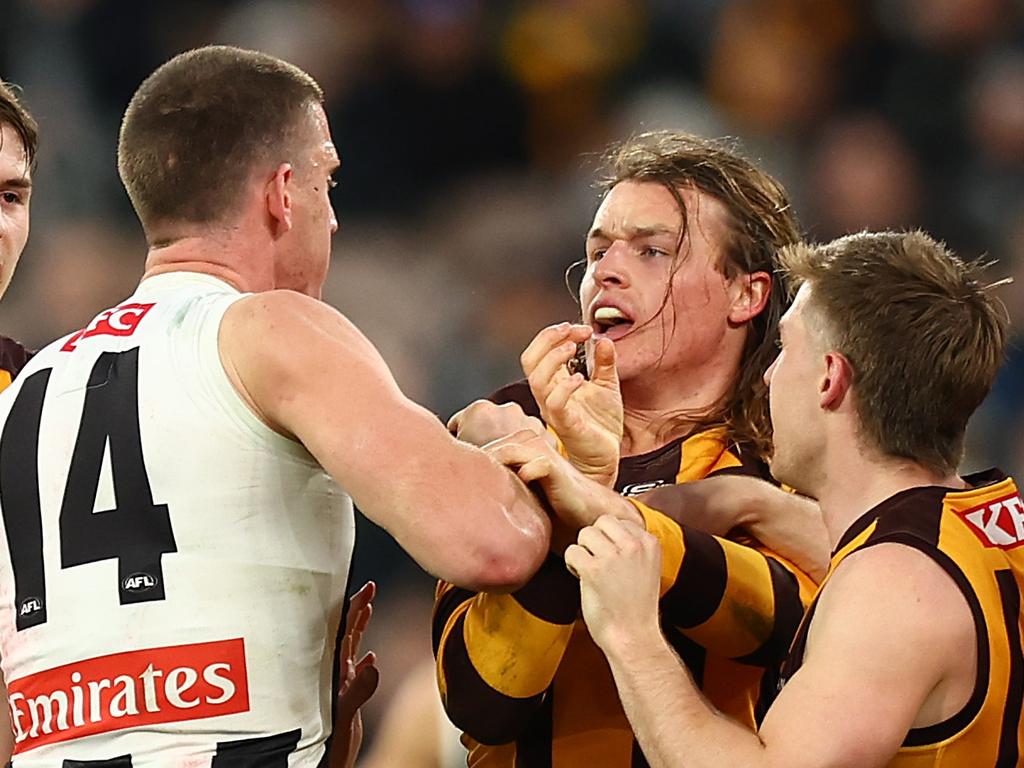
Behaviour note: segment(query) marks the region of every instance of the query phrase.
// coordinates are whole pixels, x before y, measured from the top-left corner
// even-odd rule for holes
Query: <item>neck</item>
[[[902,491],[925,486],[941,486],[960,489],[967,488],[966,484],[956,473],[938,474],[909,460],[875,456],[861,455],[858,459],[838,463],[826,471],[818,498],[829,535],[832,550],[852,524],[869,510]]]
[[[197,236],[183,238],[163,247],[151,247],[147,255],[143,279],[168,272],[185,271],[211,275],[228,283],[241,292],[257,292],[273,288],[273,269],[271,261],[255,258],[256,249],[246,247],[231,237]]]
[[[727,396],[734,384],[735,368],[722,366],[687,372],[649,370],[645,373],[620,383],[624,406],[624,429],[622,445],[622,456],[640,455],[656,449],[690,432],[710,408]]]

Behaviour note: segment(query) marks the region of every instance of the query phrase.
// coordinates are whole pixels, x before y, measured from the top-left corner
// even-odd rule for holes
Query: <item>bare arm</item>
[[[247,297],[235,303],[225,314],[220,331],[220,353],[229,377],[253,410],[270,427],[301,442],[350,495],[363,514],[386,529],[423,568],[445,580],[480,590],[507,589],[527,581],[547,553],[550,523],[543,509],[520,481],[478,449],[455,440],[434,415],[404,396],[377,350],[347,319],[328,305],[293,292],[274,291]]]
[[[654,538],[622,521],[610,521],[581,533],[580,544],[566,552],[566,562],[580,575],[584,615],[593,637],[607,655],[625,710],[652,768],[697,768],[726,765],[780,768],[868,768],[889,763],[910,728],[936,722],[954,713],[968,698],[975,668],[964,659],[963,648],[973,645],[973,624],[966,601],[937,565],[910,548],[882,544],[850,557],[837,572],[815,615],[804,663],[782,691],[756,735],[720,714],[706,701],[661,634],[657,624],[657,599],[660,550]],[[946,687],[951,679],[960,681],[961,702]]]
[[[829,552],[828,534],[817,503],[812,499],[785,491],[770,483],[755,477],[731,474],[718,476],[683,484],[660,487],[640,496],[643,502],[677,522],[722,537],[735,527],[741,527],[772,551],[789,560],[819,583],[824,576],[828,566]]]

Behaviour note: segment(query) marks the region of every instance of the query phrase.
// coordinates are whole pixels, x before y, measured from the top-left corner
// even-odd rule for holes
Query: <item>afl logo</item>
[[[149,574],[145,573],[137,573],[129,576],[124,580],[122,585],[124,590],[133,593],[138,593],[146,591],[156,586],[157,582],[156,578]]]
[[[640,482],[625,486],[621,491],[621,495],[628,497],[638,496],[653,489],[667,484],[665,480],[654,480],[650,481]]]
[[[30,597],[22,600],[19,610],[19,616],[28,616],[42,610],[43,606],[41,599],[34,597]]]

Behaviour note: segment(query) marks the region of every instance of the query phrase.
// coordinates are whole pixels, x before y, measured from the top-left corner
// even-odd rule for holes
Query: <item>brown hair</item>
[[[686,237],[686,207],[680,188],[693,188],[716,198],[726,207],[728,235],[722,245],[720,270],[727,276],[765,271],[773,276],[767,307],[751,320],[740,367],[730,394],[701,414],[683,414],[688,418],[697,417],[701,426],[726,425],[729,440],[752,445],[763,457],[771,452],[771,426],[763,374],[775,356],[779,320],[790,297],[776,264],[779,248],[803,240],[787,194],[778,182],[739,155],[733,142],[707,139],[682,132],[662,131],[641,134],[611,147],[605,155],[605,172],[599,183],[605,192],[623,181],[655,182],[665,187],[673,196],[683,217],[678,246]]]
[[[21,103],[14,91],[16,87],[11,84],[0,81],[0,125],[7,125],[11,126],[20,139],[24,148],[28,168],[33,168],[38,144],[38,127],[36,122],[27,110]]]
[[[796,284],[808,282],[812,289],[808,310],[828,346],[846,356],[853,370],[853,390],[857,413],[867,440],[888,456],[907,458],[940,475],[955,471],[962,456],[964,435],[969,417],[987,395],[1003,359],[1008,320],[1005,309],[979,278],[980,264],[965,262],[924,232],[856,233],[819,246],[798,245],[784,250],[780,259]]]
[[[309,75],[293,65],[263,53],[224,46],[210,46],[182,53],[155,70],[139,87],[126,110],[120,130],[117,169],[148,237],[164,235],[153,231],[162,226],[184,223],[205,224],[220,221],[234,213],[241,201],[244,187],[260,163],[286,162],[311,104],[323,103],[323,91]]]

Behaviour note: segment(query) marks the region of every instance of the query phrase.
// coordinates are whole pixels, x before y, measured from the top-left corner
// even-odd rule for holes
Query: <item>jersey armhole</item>
[[[215,406],[212,411],[226,418],[246,434],[273,450],[283,452],[312,464],[317,463],[302,444],[273,430],[254,412],[230,380],[221,358],[219,346],[219,334],[224,315],[230,306],[249,294],[232,294],[199,299],[207,305],[194,313],[196,325],[193,329],[196,341],[194,370],[198,371],[199,378],[198,385],[205,401]]]
[[[979,715],[986,699],[990,680],[990,663],[987,625],[980,601],[964,572],[951,557],[937,547],[907,532],[897,531],[871,540],[860,549],[883,543],[897,543],[916,549],[930,558],[949,575],[967,602],[973,618],[977,648],[977,668],[973,690],[965,705],[957,712],[944,720],[927,726],[909,729],[901,748],[912,748],[938,745],[962,734]]]

